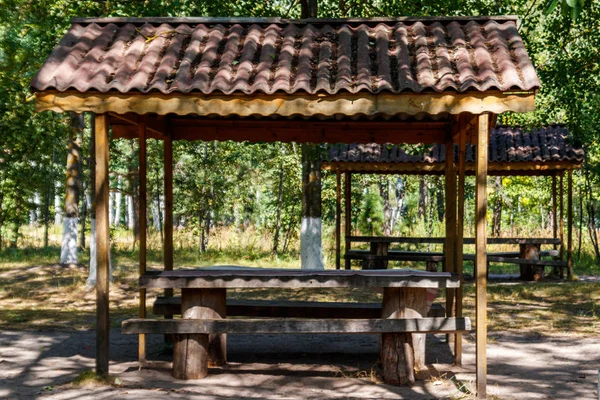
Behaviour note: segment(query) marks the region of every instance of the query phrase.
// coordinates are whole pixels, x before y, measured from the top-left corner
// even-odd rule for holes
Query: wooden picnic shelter
[[[173,239],[172,140],[227,140],[260,142],[337,143],[405,143],[446,144],[444,170],[448,195],[445,256],[447,271],[461,275],[456,259],[462,248],[464,205],[461,200],[464,187],[467,142],[475,146],[476,203],[476,390],[479,398],[486,398],[487,299],[486,294],[486,187],[489,132],[496,115],[506,111],[525,112],[534,110],[534,96],[540,84],[517,29],[517,16],[477,17],[305,20],[226,18],[122,18],[76,19],[32,81],[37,111],[95,113],[97,282],[97,374],[107,374],[109,361],[109,258],[108,195],[109,139],[123,138],[138,139],[140,163],[140,232],[146,232],[146,139],[164,140],[165,211],[164,272],[157,279],[146,271],[146,235],[140,237],[140,318],[146,318],[146,288],[182,289],[184,303],[197,304],[190,292],[218,281],[254,281],[271,283],[268,270],[260,273],[261,278],[243,278],[257,272],[227,273],[228,279],[211,272],[173,271]],[[377,274],[344,274],[340,271],[327,271],[310,279],[330,286],[356,284],[384,287],[384,293],[393,293],[397,285],[458,287],[450,275],[409,275],[403,282],[392,270]],[[211,320],[199,323],[193,306],[180,323],[162,321],[182,328],[189,337],[204,337],[206,333],[238,332],[244,326]],[[362,330],[415,332],[421,329],[399,319],[367,324]],[[145,357],[144,331],[140,331],[140,361]],[[301,281],[302,271],[286,275],[286,279]],[[300,331],[307,326],[299,322],[295,327]],[[174,366],[175,371],[195,365]]]
[[[567,174],[567,243],[566,250],[568,275],[572,275],[572,171],[581,168],[584,160],[584,149],[580,144],[574,143],[565,125],[556,124],[526,131],[520,127],[498,126],[491,129],[488,150],[488,176],[542,176],[551,177],[552,191],[552,215],[553,239],[560,239],[559,260],[563,260],[564,246],[564,208],[563,177]],[[348,253],[353,240],[360,241],[360,238],[351,236],[352,231],[350,210],[351,206],[352,175],[357,174],[436,175],[445,174],[445,144],[435,144],[416,153],[400,145],[371,143],[354,143],[329,145],[322,158],[322,168],[336,173],[336,268],[340,269],[342,257],[341,251],[342,175],[344,176],[344,194],[343,199],[345,206],[344,220],[345,232],[345,268],[349,269],[351,260]],[[473,175],[475,171],[475,146],[469,143],[466,147],[465,164],[465,175]],[[397,238],[398,243],[435,242],[443,242],[444,238],[437,238],[428,242],[426,238]],[[505,241],[512,243],[520,242],[523,254],[527,245],[526,238],[512,238]],[[534,245],[538,250],[535,256],[539,256],[539,246],[543,241],[541,237]],[[428,256],[434,261],[435,255],[424,255],[419,261],[425,261]],[[455,162],[457,162],[458,145],[454,145]],[[551,260],[547,265],[560,265]],[[493,239],[500,245],[502,239]],[[533,280],[533,274],[521,274],[526,275]]]

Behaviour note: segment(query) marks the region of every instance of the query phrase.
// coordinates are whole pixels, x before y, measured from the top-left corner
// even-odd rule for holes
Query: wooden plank
[[[394,250],[389,250],[388,255],[422,256],[438,256],[443,257],[445,253],[441,252],[414,251]],[[352,250],[346,254],[350,255],[367,255],[373,253],[369,250]]]
[[[95,116],[95,145],[96,167],[95,174],[96,226],[97,272],[96,297],[96,374],[100,376],[107,376],[109,372],[109,334],[110,330],[109,309],[110,240],[109,223],[108,215],[109,211],[109,156],[108,117],[104,114]]]
[[[349,259],[353,259],[375,261],[413,261],[436,262],[441,262],[445,260],[445,255],[435,256],[437,255],[412,255],[396,254],[394,253],[386,255],[379,255],[368,253],[360,253],[356,251],[353,251],[343,257]]]
[[[336,174],[336,226],[335,235],[336,245],[336,257],[335,264],[338,271],[341,267],[341,175],[338,171]]]
[[[476,152],[475,221],[476,226],[475,247],[476,320],[476,393],[478,398],[483,399],[487,398],[487,356],[486,352],[487,338],[487,258],[486,252],[487,224],[486,218],[487,204],[487,177],[488,143],[489,128],[487,115],[483,114],[478,116],[478,130]]]
[[[444,174],[444,163],[408,162],[389,163],[367,162],[323,162],[323,168],[331,171],[362,173],[391,174],[424,175],[440,175]],[[582,161],[517,162],[512,161],[508,162],[489,162],[488,167],[488,176],[552,176],[558,172],[580,169],[582,166]],[[468,161],[465,165],[465,174],[469,176],[475,176],[475,164]]]
[[[352,334],[399,332],[420,333],[470,332],[471,324],[468,317],[462,318],[401,318],[379,319],[240,319],[175,319],[171,320],[157,319],[131,319],[123,321],[121,334],[136,334],[140,333],[153,334],[169,333],[186,335],[193,334],[227,333],[234,334],[339,334],[343,333]]]
[[[445,113],[456,114],[467,112],[478,114],[486,112],[500,113],[508,111],[521,112],[534,111],[534,93],[475,92],[463,93],[442,92],[438,93],[403,93],[397,94],[386,92],[375,94],[361,92],[356,94],[343,92],[326,96],[319,94],[294,94],[276,93],[271,95],[255,93],[251,96],[242,96],[215,94],[210,95],[174,93],[165,94],[153,92],[149,93],[108,93],[67,91],[69,92],[46,91],[35,93],[37,112],[49,110],[57,112],[75,111],[80,112],[153,114],[164,115],[168,114],[209,116],[218,115],[223,117],[240,116],[280,116],[284,117],[301,116],[307,117],[318,116],[332,117],[341,113],[347,117],[383,115],[387,116],[427,114],[434,115]],[[403,131],[396,131],[395,142],[404,142],[413,140],[414,135]],[[206,138],[201,130],[197,130],[197,139],[202,140]],[[320,140],[317,142],[344,142],[344,140]],[[261,141],[270,138],[267,136],[254,139]],[[332,136],[328,135],[328,139],[336,139]]]
[[[531,264],[529,265],[550,266],[565,266],[568,264],[564,261],[548,260],[534,260],[522,258],[505,257],[497,256],[488,256],[487,259],[488,262],[495,262],[511,264],[524,265]],[[464,257],[465,260],[475,260],[476,256],[473,254],[465,254]]]
[[[424,244],[428,243],[437,244],[445,244],[445,238],[441,237],[434,238],[422,237],[389,237],[367,236],[347,236],[345,239],[351,243],[371,243],[375,242],[388,243],[395,243],[418,244]]]
[[[347,238],[349,238],[352,232],[351,225],[351,202],[352,180],[352,174],[346,171],[345,176],[345,235],[345,252],[349,252],[351,249],[351,241]],[[346,258],[345,263],[345,269],[350,271],[351,267],[351,260]]]
[[[139,164],[139,214],[138,218],[140,238],[139,239],[139,274],[140,276],[146,273],[147,250],[147,157],[146,134],[146,125],[143,120],[138,126]],[[146,360],[146,341],[145,335],[140,334],[138,340],[138,359],[140,364],[144,364]],[[139,288],[139,307],[138,314],[139,318],[146,318],[146,288]]]
[[[459,154],[457,196],[457,214],[455,251],[456,265],[456,272],[460,280],[461,284],[456,290],[456,306],[455,313],[456,317],[462,317],[463,301],[463,285],[464,281],[463,272],[464,262],[463,258],[464,248],[464,229],[465,207],[465,177],[466,155],[466,148],[467,134],[466,129],[467,122],[464,115],[459,121],[459,144],[458,148]],[[462,335],[458,334],[455,338],[454,349],[454,364],[458,366],[462,366]]]
[[[146,274],[139,279],[140,287],[151,288],[303,288],[370,287],[413,287],[436,288],[456,287],[460,284],[456,276],[448,273],[405,270],[374,270],[370,271],[330,270],[271,269],[261,268],[254,268],[245,270],[231,269],[213,270],[205,268],[196,270],[185,270],[167,271],[157,274]]]
[[[281,318],[347,318],[356,319],[377,318],[381,317],[381,303],[327,302],[294,301],[286,300],[249,300],[227,299],[226,304],[226,316],[260,317]],[[158,297],[154,303],[153,313],[157,315],[171,314],[176,315],[181,314],[181,297]],[[427,315],[429,317],[445,317],[445,309],[439,304],[433,303]]]
[[[567,268],[567,279],[572,279],[574,274],[573,273],[573,249],[572,245],[573,239],[573,173],[570,169],[568,172],[567,203]],[[561,277],[562,275],[562,267],[561,270]]]

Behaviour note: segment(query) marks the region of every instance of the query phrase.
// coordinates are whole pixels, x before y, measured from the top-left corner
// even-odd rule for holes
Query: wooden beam
[[[457,234],[456,239],[456,272],[460,280],[461,284],[456,290],[456,317],[462,317],[463,307],[463,286],[464,282],[463,273],[464,235],[465,201],[465,178],[466,146],[467,134],[462,125],[460,129],[459,144],[458,183],[457,218],[456,230]],[[462,334],[457,334],[455,339],[454,360],[455,365],[462,366]]]
[[[165,207],[163,228],[164,232],[164,241],[163,256],[164,270],[169,271],[173,270],[173,184],[173,144],[170,131],[164,141],[163,157],[164,177],[164,209]],[[164,296],[169,297],[173,296],[174,292],[172,288],[166,288],[164,292]],[[170,318],[173,316],[165,316],[165,318]]]
[[[471,329],[470,318],[394,318],[372,319],[249,319],[186,319],[168,320],[130,319],[122,322],[122,334],[146,333],[151,334],[168,333],[188,335],[193,334],[226,333],[237,334],[241,333],[252,334],[338,334],[342,333],[351,334],[399,332],[414,333],[467,332]]]
[[[146,126],[143,122],[138,125],[139,161],[139,215],[138,219],[140,236],[139,241],[139,274],[140,276],[146,273],[147,250],[147,157],[146,134]],[[140,334],[138,344],[138,355],[139,363],[142,364],[146,362],[146,339],[144,334]],[[146,288],[139,288],[139,318],[146,318]]]
[[[288,117],[297,116],[308,117],[317,116],[332,117],[341,114],[348,117],[381,115],[388,116],[427,114],[434,115],[443,113],[456,114],[467,113],[478,114],[489,112],[498,114],[506,111],[521,112],[535,111],[534,94],[529,92],[523,93],[504,93],[497,91],[459,93],[453,92],[431,93],[405,93],[395,94],[387,92],[373,94],[361,92],[355,94],[344,92],[329,95],[317,94],[278,94],[226,95],[218,94],[204,95],[197,93],[184,94],[180,93],[108,93],[67,91],[69,92],[46,91],[35,93],[37,112],[48,110],[58,112],[74,111],[79,112],[117,113],[122,114],[127,113],[169,115],[167,114],[208,116],[215,115],[226,117],[235,116],[261,116],[266,117],[277,116]]]
[[[341,266],[341,175],[338,171],[336,174],[336,228],[335,232],[336,248],[336,269],[340,270]]]
[[[488,116],[482,113],[479,117],[479,124],[476,151],[475,221],[476,225],[475,250],[475,273],[476,295],[476,388],[477,398],[482,399],[487,398],[487,356],[486,352],[487,336],[487,258],[486,250],[487,228],[486,214],[487,208],[487,173],[488,151]]]
[[[108,118],[106,114],[95,116],[95,145],[96,167],[95,173],[96,227],[97,268],[96,301],[97,314],[96,327],[96,374],[100,376],[107,376],[109,372],[109,334],[110,330],[109,309],[110,240],[109,225],[109,155]]]
[[[572,279],[574,275],[573,272],[573,249],[572,245],[573,237],[573,172],[568,170],[567,205],[567,269],[567,279]]]
[[[124,125],[136,130],[139,125],[144,124],[146,127],[146,137],[160,140],[164,138],[168,131],[168,128],[166,124],[166,117],[160,116],[139,115],[134,113],[121,114],[113,113],[109,113],[110,119],[111,127],[120,126]]]
[[[558,238],[558,229],[557,206],[557,179],[555,173],[552,176],[552,214],[553,238]],[[556,245],[554,245],[554,249],[558,249]]]
[[[348,238],[352,235],[351,223],[351,209],[352,211],[351,202],[352,180],[352,173],[346,171],[345,176],[345,239],[345,252],[351,251],[351,242]],[[351,267],[351,260],[346,258],[345,263],[345,269],[350,271]]]
[[[455,272],[456,218],[456,211],[457,207],[456,200],[456,166],[454,160],[454,143],[449,133],[445,143],[445,229],[446,233],[444,249],[445,257],[445,272]],[[454,289],[446,289],[446,304],[447,316],[452,317],[454,313],[454,301],[455,293]]]
[[[440,162],[432,163],[423,162],[419,163],[415,162],[396,163],[380,162],[322,162],[322,169],[343,172],[386,174],[429,175],[440,175],[444,173],[444,164]],[[557,161],[559,162],[488,162],[488,176],[553,176],[558,172],[581,169],[583,163],[577,162]],[[465,162],[465,174],[472,176],[475,174],[475,166],[473,162]]]
[[[565,260],[564,252],[565,254],[564,227],[564,173],[561,173],[559,177],[559,212],[560,216],[559,221],[559,227],[560,251],[559,260]],[[561,278],[563,277],[561,274]]]

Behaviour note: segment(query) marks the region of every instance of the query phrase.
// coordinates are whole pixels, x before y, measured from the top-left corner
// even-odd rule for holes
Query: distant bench
[[[348,250],[344,256],[347,261],[347,269],[349,266],[348,262],[352,260],[363,260],[363,269],[387,269],[388,261],[420,261],[426,263],[428,271],[437,271],[439,263],[444,261],[444,254],[440,252],[429,252],[390,250],[389,246],[393,243],[410,244],[444,244],[445,239],[440,237],[433,238],[413,237],[386,237],[364,236],[346,236],[348,243],[366,243],[370,244],[370,250]],[[548,266],[561,268],[561,273],[567,265],[566,261],[556,260],[544,260],[540,257],[558,257],[560,253],[556,250],[541,250],[541,245],[560,245],[562,240],[553,238],[488,238],[486,243],[490,245],[505,244],[516,244],[520,246],[520,252],[487,252],[488,272],[490,262],[507,263],[520,265],[521,280],[539,280],[544,278],[544,267]],[[475,244],[475,238],[464,238],[464,244]],[[463,260],[474,260],[475,254],[464,254]]]

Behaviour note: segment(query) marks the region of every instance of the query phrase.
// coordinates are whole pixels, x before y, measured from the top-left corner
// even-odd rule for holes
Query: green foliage
[[[363,198],[363,203],[361,207],[362,211],[359,218],[359,229],[364,235],[375,236],[382,235],[383,231],[384,218],[383,209],[383,203],[380,195],[374,190],[372,189],[367,192]]]

